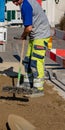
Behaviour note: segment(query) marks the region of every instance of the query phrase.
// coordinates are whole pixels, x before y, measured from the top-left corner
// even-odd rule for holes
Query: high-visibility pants
[[[35,85],[33,86],[38,87],[42,87],[44,83],[44,65],[45,67],[44,63],[45,65],[45,60],[46,46],[48,46],[48,44],[50,40],[50,38],[46,38],[44,39],[30,40],[28,44],[28,47],[26,55],[24,59],[25,71],[25,72],[29,74],[30,78],[31,77],[33,76],[34,80],[35,84],[34,82]]]

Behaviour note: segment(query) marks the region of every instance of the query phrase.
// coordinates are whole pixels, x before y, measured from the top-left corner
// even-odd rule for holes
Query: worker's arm
[[[32,25],[28,26],[27,25],[24,29],[23,34],[22,32],[21,38],[22,40],[26,39],[27,35],[29,35],[32,30]]]

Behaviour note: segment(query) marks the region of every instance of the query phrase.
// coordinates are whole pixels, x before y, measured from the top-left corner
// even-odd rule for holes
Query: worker
[[[44,94],[44,76],[45,60],[46,46],[48,46],[48,44],[51,40],[50,27],[47,17],[39,3],[38,4],[37,0],[12,0],[14,4],[18,6],[19,4],[21,11],[21,16],[23,20],[24,30],[21,36],[21,39],[24,40],[25,40],[27,36],[29,36],[29,40],[26,56],[25,56],[23,64],[24,64],[25,68],[25,73],[26,73],[24,77],[24,84],[26,81],[26,87],[29,86],[32,91],[32,95],[39,96],[45,95]]]

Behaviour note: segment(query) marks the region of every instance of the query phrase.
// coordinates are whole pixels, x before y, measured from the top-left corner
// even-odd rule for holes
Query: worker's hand
[[[23,40],[26,40],[26,36],[24,37],[21,36],[22,41]]]
[[[21,39],[23,40],[26,40],[26,36],[27,37],[24,33],[21,35]]]

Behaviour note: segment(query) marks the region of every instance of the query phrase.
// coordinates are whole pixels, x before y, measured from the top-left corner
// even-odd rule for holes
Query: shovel
[[[36,130],[35,126],[33,125],[28,121],[22,117],[12,114],[11,113],[8,117],[8,124],[11,130]]]

